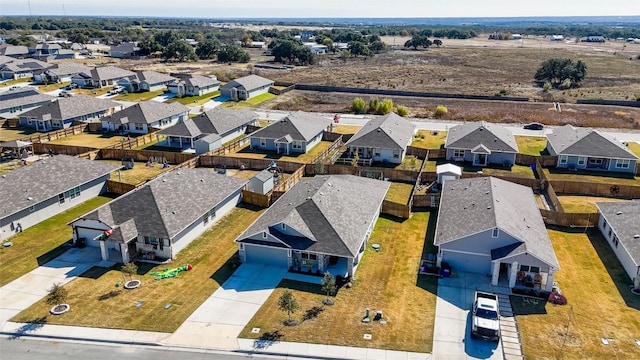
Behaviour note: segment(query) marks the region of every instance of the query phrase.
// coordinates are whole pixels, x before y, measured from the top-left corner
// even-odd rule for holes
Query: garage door
[[[95,247],[99,247],[101,243],[97,240],[92,240],[99,236],[103,233],[103,230],[90,229],[79,227],[77,229],[78,237],[80,238],[84,238],[85,240],[85,245],[88,246]]]
[[[482,256],[467,254],[465,254],[443,250],[443,260],[450,264],[455,272],[466,272],[486,274],[491,274],[491,262],[489,256]]]
[[[246,262],[253,263],[258,263],[277,266],[287,268],[288,266],[288,254],[286,249],[273,248],[249,245],[245,244],[245,248]]]

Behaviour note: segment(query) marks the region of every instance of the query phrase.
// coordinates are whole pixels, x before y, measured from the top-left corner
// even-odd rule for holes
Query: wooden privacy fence
[[[62,129],[41,134],[27,136],[20,139],[22,141],[28,141],[34,143],[42,143],[51,141],[81,133],[87,130],[88,124],[79,124],[81,125],[72,126],[68,128]]]
[[[517,153],[516,155],[515,164],[520,165],[528,166],[536,164],[537,166],[554,167],[557,165],[557,161],[558,157],[556,156],[547,156],[549,155],[541,156],[536,156],[524,154]]]
[[[250,140],[248,137],[244,137],[244,138],[234,141],[223,146],[219,148],[206,153],[206,155],[216,156],[220,156],[225,155],[229,153],[236,152],[250,144]]]
[[[552,185],[556,193],[567,194],[574,194],[594,196],[615,197],[632,199],[636,199],[640,198],[640,186],[635,185],[617,184],[608,184],[588,182],[556,180],[549,180],[548,183]]]
[[[443,149],[439,149],[435,150],[436,149],[429,150],[428,155],[428,159],[426,160],[442,159],[446,158],[446,149],[442,148]]]
[[[144,135],[131,138],[130,139],[107,147],[107,149],[132,149],[140,147],[147,144],[155,143],[159,139],[156,135],[156,131]],[[160,138],[165,138],[164,135],[159,135]]]
[[[161,163],[165,161],[170,164],[180,164],[197,157],[198,156],[194,154],[171,152],[147,150],[132,150],[108,148],[106,149],[100,149],[99,158],[104,159],[113,159],[120,160],[124,158],[131,158],[137,161],[145,162],[151,159],[155,162]]]
[[[86,153],[92,151],[99,150],[92,147],[78,146],[74,146],[61,144],[43,143],[39,143],[35,142],[37,143],[33,143],[33,152],[37,154],[47,154],[50,150],[57,154],[62,154],[74,156]]]
[[[414,156],[422,160],[424,160],[428,158],[428,154],[430,151],[439,152],[439,149],[429,150],[430,149],[419,148],[411,146],[406,147],[406,155],[410,156]]]
[[[92,160],[98,159],[100,155],[101,149],[96,150],[90,151],[77,155],[77,157],[85,159]]]
[[[415,194],[413,198],[412,209],[420,208],[424,208],[431,207],[435,208],[439,207],[441,193],[429,193],[427,194]]]
[[[262,194],[253,192],[246,190],[242,191],[243,202],[265,208],[269,207],[271,203],[271,198],[270,194]]]
[[[551,183],[547,183],[546,185],[546,189],[545,189],[547,196],[548,199],[551,203],[552,210],[554,210],[558,212],[564,212],[564,209]]]
[[[326,160],[329,154],[335,149],[339,147],[343,144],[342,139],[342,137],[339,137],[325,150],[316,156],[313,160],[308,163],[311,164],[315,164],[319,162],[326,162]]]
[[[112,180],[107,180],[106,183],[108,192],[120,195],[126,194],[127,192],[131,191],[144,184],[144,182],[136,185],[127,183],[120,182]]]
[[[409,170],[400,170],[377,167],[356,166],[335,164],[326,164],[322,167],[318,167],[313,164],[306,164],[306,174],[310,175],[333,174],[348,174],[379,179],[387,179],[390,181],[394,181],[408,183],[412,184],[415,183],[420,174],[419,171]]]
[[[274,187],[273,192],[285,192],[295,185],[305,174],[305,166],[300,166],[295,172],[284,181],[283,181],[276,186]]]
[[[408,219],[410,216],[410,209],[409,205],[397,203],[386,200],[383,200],[382,206],[381,213],[390,215],[395,216],[401,218]]]
[[[541,214],[545,223],[551,225],[570,227],[592,227],[597,226],[599,219],[599,213],[570,213],[540,209]]]
[[[199,161],[199,166],[212,167],[224,166],[228,168],[233,168],[237,169],[241,168],[253,170],[263,170],[269,167],[270,163],[274,160],[268,159],[259,159],[239,157],[212,155],[201,155]],[[292,173],[299,169],[304,164],[284,161],[276,161],[279,169],[286,173]]]

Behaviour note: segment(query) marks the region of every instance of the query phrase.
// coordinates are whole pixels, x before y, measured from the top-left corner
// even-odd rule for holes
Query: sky
[[[289,17],[324,18],[357,18],[374,17],[383,18],[410,17],[414,18],[455,17],[511,17],[534,16],[595,16],[640,15],[640,0],[527,0],[523,1],[503,0],[379,0],[210,0],[201,1],[152,0],[0,0],[0,15],[30,15],[29,2],[32,15],[49,15],[132,16],[219,18],[285,18]]]

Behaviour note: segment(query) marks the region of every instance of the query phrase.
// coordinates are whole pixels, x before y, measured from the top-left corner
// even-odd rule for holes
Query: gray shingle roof
[[[0,53],[1,55],[12,56],[25,55],[29,53],[28,47],[20,45],[17,46],[6,44],[0,46]]]
[[[0,110],[8,109],[14,107],[29,105],[43,102],[52,101],[55,97],[48,95],[40,93],[36,90],[32,88],[24,88],[16,90],[7,91],[0,93]]]
[[[98,67],[91,69],[89,74],[92,79],[97,81],[118,79],[128,77],[126,78],[135,76],[135,73],[124,69],[112,66],[106,66],[104,67]],[[86,74],[85,72],[81,74]]]
[[[273,173],[268,170],[264,169],[254,176],[254,178],[256,178],[262,182],[264,183],[265,182],[272,178],[273,178]]]
[[[135,43],[131,42],[125,42],[115,46],[110,47],[110,52],[132,53],[140,50],[140,49]]]
[[[45,69],[52,67],[53,65],[40,61],[32,59],[22,59],[18,60],[4,64],[0,68],[4,71],[10,71],[14,72],[27,71],[33,71]]]
[[[72,75],[84,72],[88,72],[92,69],[87,66],[82,64],[72,63],[61,63],[47,70],[47,71],[60,77],[65,76]]]
[[[205,112],[193,118],[189,118],[182,123],[176,124],[175,126],[162,130],[159,134],[167,135],[196,137],[205,134],[216,134],[223,135],[242,126],[250,123],[256,120],[258,116],[255,112],[246,109],[240,110],[234,110],[222,108],[216,108]]]
[[[114,101],[103,99],[98,99],[90,96],[82,95],[72,97],[62,98],[50,103],[21,114],[21,117],[29,117],[37,119],[42,119],[44,115],[50,115],[52,119],[62,119],[60,120],[72,119],[80,116],[103,111],[121,106]]]
[[[215,86],[220,84],[220,83],[215,76],[206,76],[195,74],[177,74],[176,76],[188,86],[198,87],[199,88],[203,88]]]
[[[480,121],[482,122],[471,122],[456,126],[452,128],[448,131],[445,144],[445,148],[465,149],[470,150],[482,144],[487,149],[491,151],[504,152],[518,152],[518,148],[514,136],[508,129],[496,124]]]
[[[274,84],[274,81],[265,78],[257,75],[251,75],[242,77],[229,82],[222,86],[221,89],[239,88],[245,90],[249,91],[266,86],[270,86]]]
[[[407,146],[411,141],[415,130],[415,125],[405,119],[394,113],[390,113],[386,115],[379,117],[368,122],[352,137],[347,141],[346,146],[368,147],[399,150],[405,150]]]
[[[554,130],[552,134],[547,135],[548,142],[558,155],[566,155],[585,156],[628,159],[638,159],[630,150],[619,141],[604,133],[588,128],[577,128],[570,125],[565,125]]]
[[[320,116],[313,113],[302,112],[298,111],[283,118],[251,134],[250,138],[259,138],[278,139],[289,134],[293,140],[304,141],[308,141],[326,129],[332,122],[332,120]]]
[[[558,269],[559,265],[543,221],[533,195],[531,188],[492,177],[479,177],[447,181],[443,186],[434,243],[437,246],[474,234],[497,227],[501,230],[522,241],[525,245],[497,251],[495,255],[506,254],[515,255],[514,251],[527,252],[533,255]]]
[[[156,84],[174,81],[176,78],[167,74],[162,73],[153,71],[140,71],[136,73],[136,79],[139,81],[145,81],[151,84]]]
[[[86,183],[117,170],[120,166],[102,162],[82,159],[66,155],[58,155],[51,157],[3,174],[0,179],[0,219],[53,197],[68,190]]]
[[[4,64],[12,62],[16,60],[17,59],[4,55],[0,55],[0,65],[4,65]]]
[[[634,239],[634,236],[640,235],[640,199],[628,202],[597,202],[596,205],[600,212],[604,217],[617,236],[619,240],[630,255],[635,263],[640,267],[640,237]]]
[[[183,230],[234,193],[245,186],[246,180],[218,174],[212,169],[178,169],[162,175],[136,190],[130,192],[91,212],[80,217],[80,219],[86,219],[99,220],[110,226],[124,228],[123,224],[133,219],[137,233],[143,236],[154,236],[164,238],[173,238]],[[130,229],[134,226],[130,223],[125,226]],[[128,240],[134,236],[128,231],[130,237],[122,240]]]
[[[102,121],[117,124],[133,123],[148,124],[179,114],[186,114],[189,110],[187,107],[179,103],[165,103],[153,101],[143,101],[122,110],[109,116],[103,118]]]
[[[252,243],[251,236],[266,231],[277,237],[289,247],[300,250],[304,250],[345,257],[352,257],[356,255],[373,219],[378,215],[379,208],[391,183],[350,175],[319,175],[310,180],[299,182],[281,197],[244,232],[236,241]],[[297,237],[284,235],[274,226],[283,223],[306,235],[306,237]],[[367,196],[362,196],[365,190]]]

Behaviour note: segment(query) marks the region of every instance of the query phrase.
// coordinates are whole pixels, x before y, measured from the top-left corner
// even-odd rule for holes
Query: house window
[[[214,207],[213,209],[210,210],[209,213],[210,220],[213,220],[214,219],[216,215],[216,211]]]
[[[608,237],[611,238],[612,234],[612,232],[611,227],[608,232]]]
[[[301,150],[302,148],[302,142],[300,141],[294,141],[292,144],[292,148],[295,149]]]
[[[465,150],[463,149],[454,149],[453,153],[453,157],[456,158],[463,158],[465,153]]]
[[[607,221],[603,219],[603,230],[606,230],[607,226]]]
[[[559,159],[559,163],[562,164],[567,164],[568,160],[568,156],[566,155],[560,155]]]
[[[207,225],[209,221],[209,215],[208,213],[203,216],[203,221],[204,225]]]
[[[70,198],[73,199],[80,196],[81,192],[80,193],[80,188],[79,186],[72,189],[70,191]]]
[[[317,255],[314,253],[307,253],[303,252],[302,254],[301,252],[301,258],[307,260],[317,260]]]
[[[59,204],[63,204],[65,202],[65,198],[64,193],[62,193],[58,195],[58,198]]]
[[[260,146],[264,147],[264,145],[265,147],[267,143],[265,138],[260,138]]]
[[[144,236],[144,244],[150,244],[150,238],[148,236]]]
[[[616,248],[618,247],[618,244],[619,240],[617,236],[615,235],[614,234],[613,241],[613,242]]]
[[[492,231],[492,236],[493,238],[497,238],[499,234],[499,230],[498,228],[494,228]]]
[[[589,158],[588,160],[588,164],[591,165],[601,165],[603,163],[603,159],[601,158]]]
[[[375,148],[374,152],[374,156],[376,157],[380,157],[381,155],[381,148]]]
[[[628,160],[618,159],[616,162],[616,168],[619,168],[628,169],[630,165],[630,160]]]
[[[143,124],[140,124],[136,123],[135,125],[135,129],[140,131],[144,130],[144,128]]]
[[[28,118],[27,121],[28,125],[32,125],[32,118]]]
[[[267,238],[267,234],[268,233],[264,232],[262,234],[263,239],[266,239]]]
[[[33,212],[35,209],[35,205],[31,205],[29,208],[29,212]]]
[[[159,249],[162,250],[163,250],[164,246],[164,239],[160,238],[159,241]]]
[[[520,265],[520,271],[525,272],[529,272],[530,267],[526,265]]]
[[[393,153],[393,157],[394,159],[398,159],[400,156],[400,151],[398,150],[394,150]]]
[[[580,165],[585,165],[586,161],[586,157],[578,157],[578,161],[577,164]]]
[[[529,272],[535,273],[539,273],[540,272],[540,268],[535,266],[531,266],[529,270]]]

